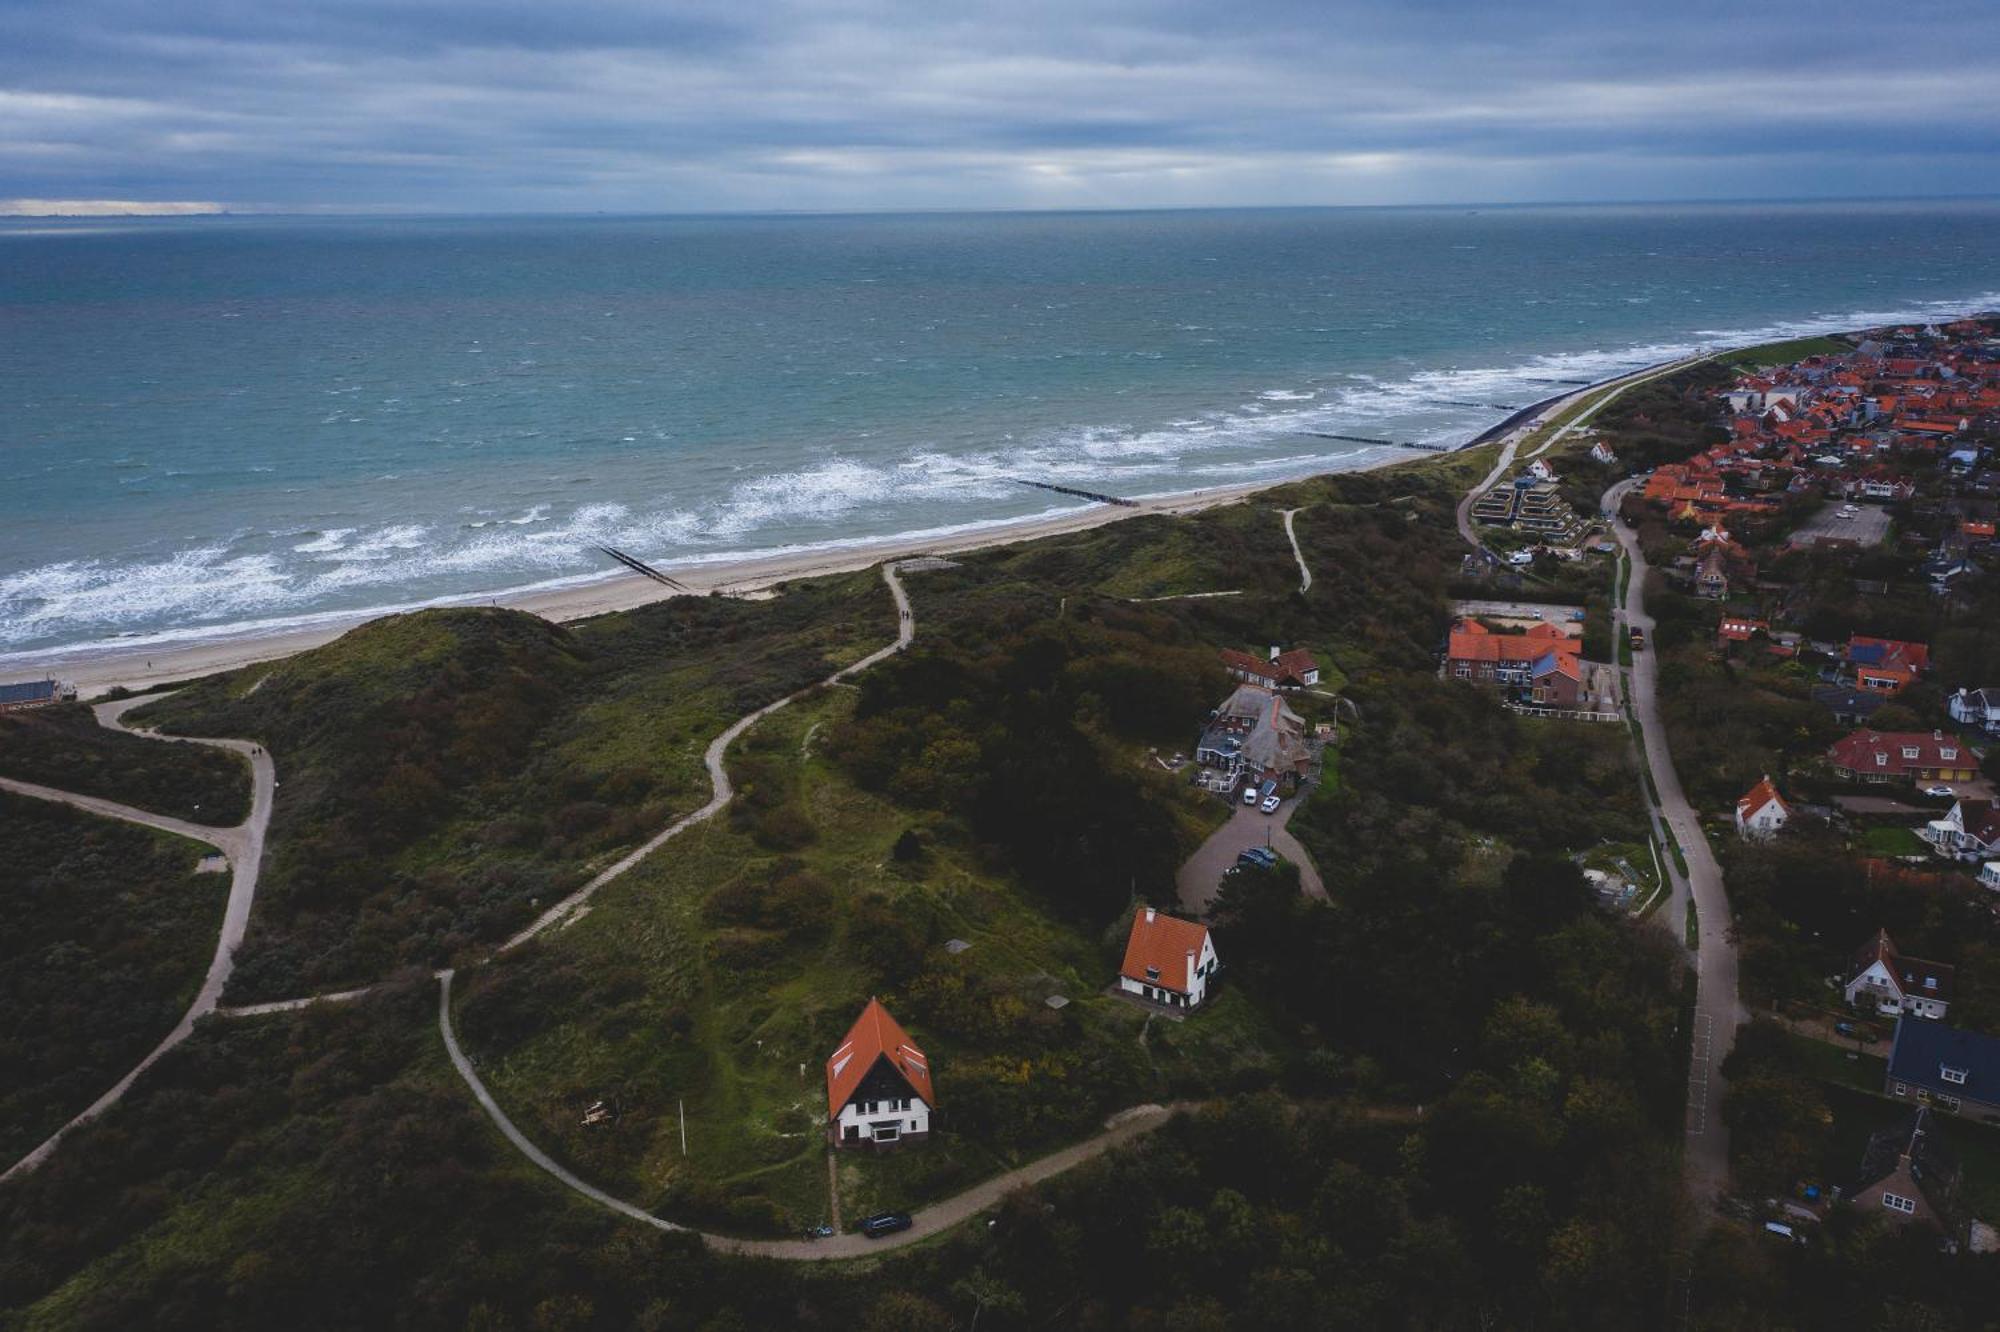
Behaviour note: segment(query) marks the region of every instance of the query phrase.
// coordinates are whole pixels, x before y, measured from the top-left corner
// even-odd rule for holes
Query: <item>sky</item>
[[[1569,0],[531,0],[0,0],[0,211],[657,212],[806,209],[1069,208],[1916,196],[2000,193],[2000,4],[1990,0]]]

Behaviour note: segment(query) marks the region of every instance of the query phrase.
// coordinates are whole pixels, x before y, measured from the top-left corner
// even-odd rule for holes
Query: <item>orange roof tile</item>
[[[1120,974],[1134,981],[1185,993],[1189,991],[1189,954],[1199,959],[1208,933],[1207,926],[1162,914],[1151,908],[1143,908],[1135,915]]]
[[[879,1002],[872,997],[826,1065],[829,1114],[837,1117],[871,1069],[884,1058],[928,1106],[936,1107],[928,1058]]]

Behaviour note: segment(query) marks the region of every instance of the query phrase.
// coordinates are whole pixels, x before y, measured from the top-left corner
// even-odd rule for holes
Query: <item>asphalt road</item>
[[[215,951],[201,988],[188,1010],[163,1040],[109,1090],[4,1173],[0,1180],[33,1169],[49,1157],[69,1131],[101,1114],[118,1101],[146,1069],[191,1034],[196,1022],[216,1009],[232,971],[234,953],[244,937],[256,891],[276,783],[274,768],[267,752],[250,741],[167,737],[123,725],[126,711],[164,695],[150,695],[95,705],[99,725],[149,736],[165,743],[186,743],[228,749],[243,755],[252,767],[253,805],[247,820],[232,829],[193,824],[102,799],[0,778],[0,787],[22,794],[67,804],[88,812],[166,831],[215,847],[228,858],[233,876]]]
[[[1749,1019],[1738,995],[1738,959],[1731,915],[1721,873],[1696,815],[1685,797],[1669,752],[1658,706],[1656,652],[1646,649],[1633,653],[1630,698],[1643,734],[1646,760],[1659,794],[1659,814],[1680,845],[1688,867],[1687,882],[1699,916],[1699,946],[1695,961],[1699,978],[1689,1082],[1684,1163],[1689,1192],[1699,1205],[1712,1209],[1729,1184],[1728,1137],[1720,1112],[1725,1086],[1719,1069],[1733,1046],[1738,1026]],[[1621,520],[1612,526],[1632,565],[1623,618],[1653,638],[1654,622],[1644,608],[1645,561],[1635,536]],[[1615,514],[1629,480],[1607,492],[1606,507]],[[1676,918],[1665,923],[1678,930],[1682,922]]]
[[[1234,866],[1241,850],[1268,845],[1299,868],[1302,891],[1311,896],[1323,898],[1327,895],[1322,880],[1308,853],[1285,826],[1297,807],[1297,798],[1286,800],[1277,813],[1267,816],[1254,807],[1240,804],[1240,797],[1231,818],[1208,838],[1183,865],[1177,875],[1177,892],[1181,908],[1199,919],[1212,904],[1224,874]]]

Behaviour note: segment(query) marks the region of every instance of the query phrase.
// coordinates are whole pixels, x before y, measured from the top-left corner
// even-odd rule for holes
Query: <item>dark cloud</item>
[[[0,197],[216,199],[241,207],[663,210],[704,208],[1147,205],[1990,192],[2000,172],[2000,7],[1987,0],[1795,0],[1494,4],[1487,0],[1152,0],[767,0],[541,0],[63,0],[0,0]]]

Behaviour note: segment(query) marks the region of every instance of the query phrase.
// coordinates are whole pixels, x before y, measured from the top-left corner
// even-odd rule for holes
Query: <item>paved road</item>
[[[855,1232],[814,1240],[758,1240],[711,1234],[666,1220],[590,1185],[554,1160],[527,1138],[498,1105],[458,1043],[450,1016],[452,972],[440,972],[439,1030],[452,1063],[496,1127],[530,1161],[570,1189],[626,1217],[662,1231],[695,1233],[710,1249],[740,1255],[792,1261],[820,1261],[864,1257],[915,1243],[959,1224],[998,1204],[1010,1191],[1045,1180],[1163,1125],[1186,1106],[1144,1105],[1115,1115],[1099,1135],[996,1177],[958,1195],[912,1213],[913,1226],[908,1230],[873,1241]]]
[[[1276,814],[1264,815],[1255,807],[1240,804],[1240,797],[1231,818],[1214,832],[1187,860],[1177,873],[1178,899],[1183,910],[1200,918],[1212,904],[1223,876],[1236,863],[1238,855],[1245,849],[1267,845],[1299,867],[1302,892],[1323,899],[1327,894],[1320,875],[1307,852],[1285,826],[1298,806],[1297,798],[1286,800]]]
[[[726,752],[733,742],[763,719],[793,702],[800,694],[790,694],[740,718],[710,742],[703,759],[713,787],[709,802],[678,820],[591,879],[576,892],[548,909],[499,948],[498,953],[509,952],[570,917],[603,887],[618,878],[684,831],[713,817],[729,804],[735,794],[725,761]],[[896,563],[883,565],[883,574],[899,615],[896,641],[829,676],[821,685],[839,683],[905,649],[914,638],[915,618]]]
[[[1294,519],[1300,508],[1281,510],[1286,534],[1291,544],[1301,575],[1299,591],[1303,593],[1309,590],[1312,582],[1312,574],[1305,560],[1295,532]]]
[[[267,752],[248,741],[170,737],[125,726],[122,718],[128,710],[162,696],[154,695],[100,704],[93,708],[99,724],[172,743],[201,744],[242,753],[251,765],[253,785],[252,811],[243,823],[229,829],[193,824],[97,798],[4,779],[0,785],[19,794],[61,802],[92,813],[167,831],[213,846],[229,858],[233,877],[216,948],[200,991],[180,1021],[162,1041],[108,1091],[5,1172],[0,1180],[31,1170],[49,1157],[70,1130],[96,1117],[117,1102],[146,1069],[190,1034],[198,1020],[216,1009],[233,968],[233,956],[245,933],[257,886],[276,782],[274,768]]]
[[[1738,961],[1732,919],[1721,873],[1695,813],[1687,801],[1668,750],[1657,698],[1657,653],[1650,648],[1633,654],[1630,697],[1643,734],[1646,760],[1659,794],[1659,814],[1682,848],[1700,927],[1696,967],[1699,978],[1689,1085],[1685,1163],[1689,1193],[1701,1205],[1712,1209],[1729,1184],[1728,1135],[1720,1114],[1725,1087],[1719,1068],[1733,1046],[1738,1026],[1749,1019],[1738,994]],[[1654,623],[1643,607],[1646,564],[1635,535],[1621,520],[1612,524],[1632,566],[1623,618],[1653,638]],[[1606,507],[1614,514],[1632,482],[1626,481],[1606,492]],[[1679,919],[1666,922],[1678,929]]]

